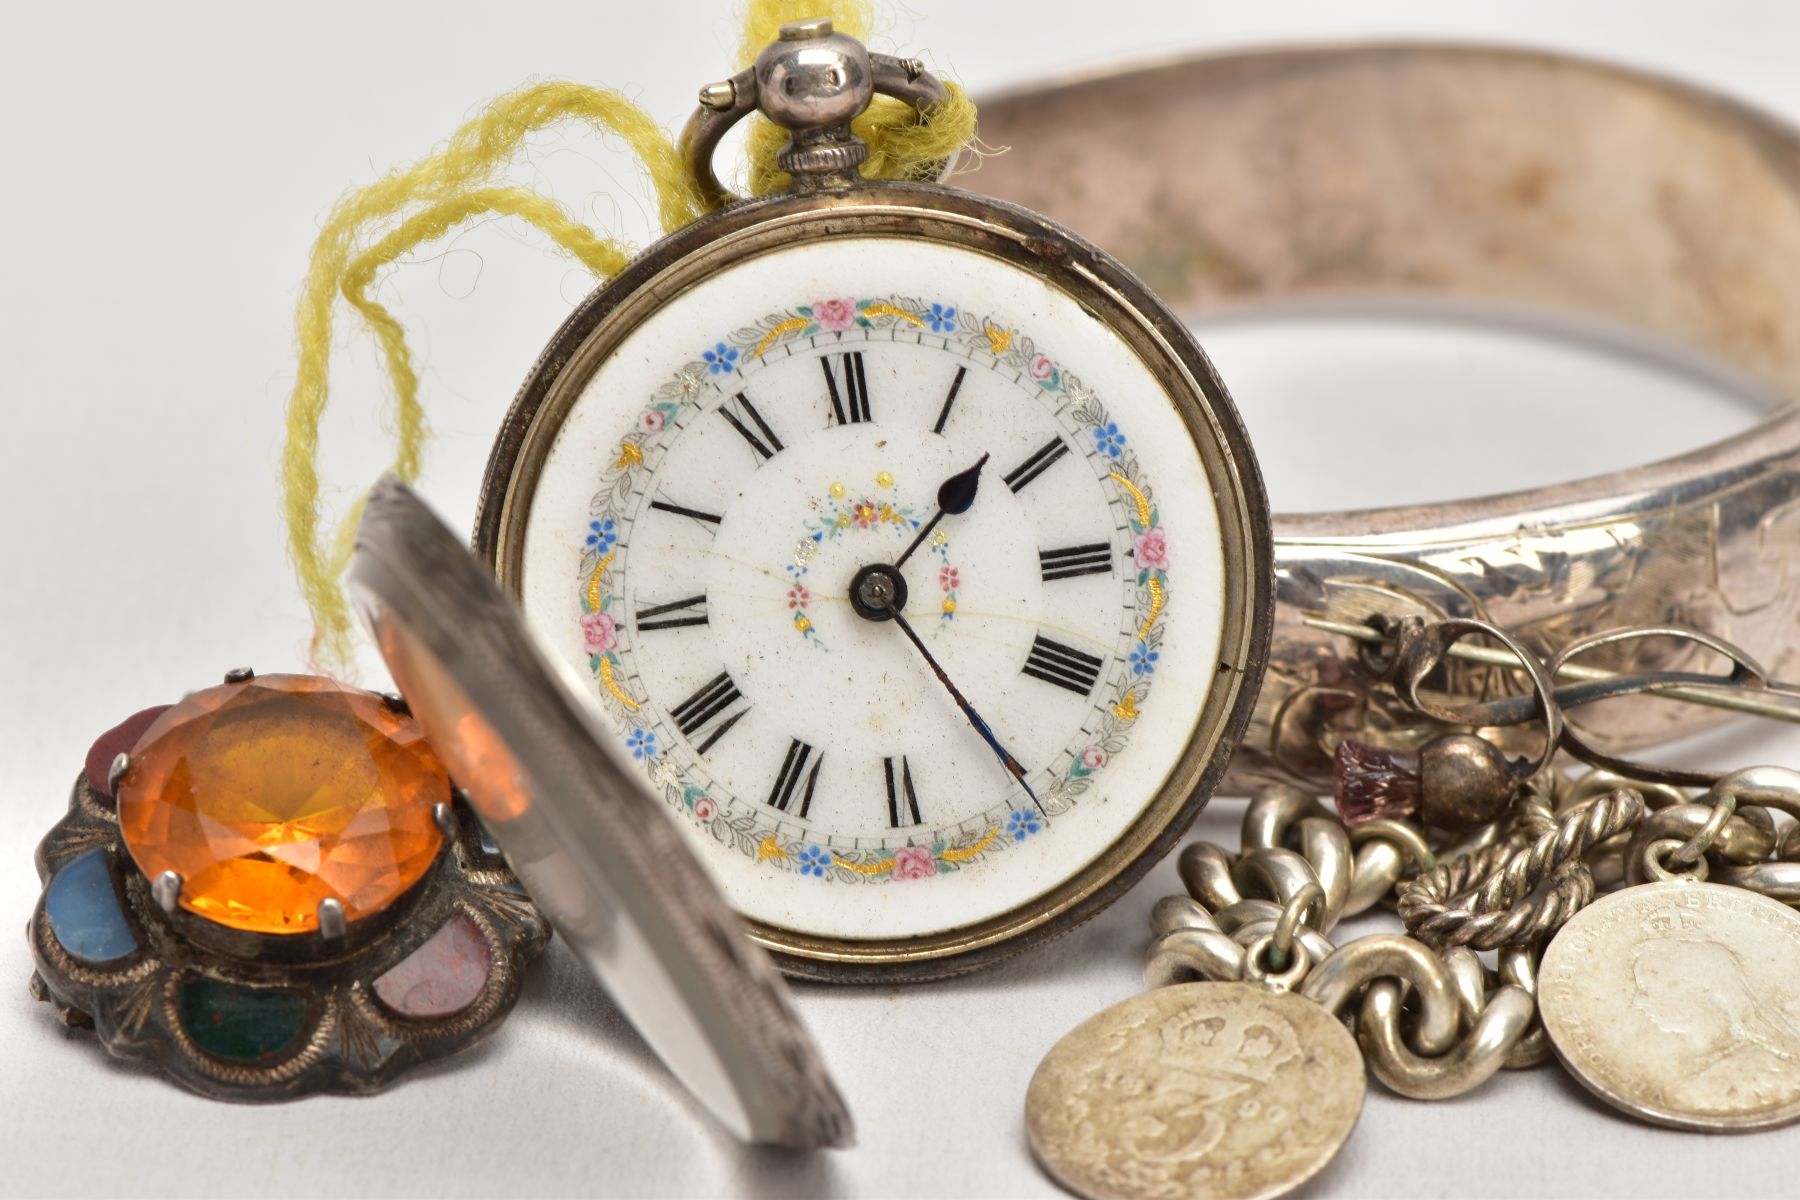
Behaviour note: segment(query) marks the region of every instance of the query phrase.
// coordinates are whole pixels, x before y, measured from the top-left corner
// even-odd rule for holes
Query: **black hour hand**
[[[893,563],[895,569],[900,568],[932,531],[945,515],[959,515],[968,511],[977,497],[981,471],[991,455],[984,453],[974,465],[951,476],[940,485],[937,495],[937,510],[921,529],[906,549]]]

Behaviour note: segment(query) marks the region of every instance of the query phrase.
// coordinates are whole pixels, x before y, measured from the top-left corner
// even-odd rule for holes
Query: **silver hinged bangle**
[[[1247,304],[1353,296],[1520,307],[1653,339],[1719,364],[1782,401],[1757,427],[1677,458],[1548,488],[1443,504],[1276,517],[1277,613],[1267,681],[1226,787],[1277,777],[1314,784],[1329,778],[1332,751],[1343,738],[1410,747],[1436,734],[1358,663],[1352,641],[1305,625],[1309,617],[1360,622],[1373,613],[1487,620],[1544,655],[1608,626],[1684,624],[1743,645],[1773,676],[1793,676],[1800,640],[1800,268],[1800,133],[1763,113],[1684,83],[1559,54],[1473,46],[1398,44],[1294,49],[1199,58],[1099,75],[986,100],[980,109],[984,141],[1009,146],[965,182],[1079,228],[1140,272],[1185,319]],[[1710,716],[1637,697],[1580,717],[1586,740],[1615,753],[1691,731]],[[1659,644],[1623,649],[1614,670],[1682,669]],[[1474,670],[1453,677],[1472,698],[1488,680]]]

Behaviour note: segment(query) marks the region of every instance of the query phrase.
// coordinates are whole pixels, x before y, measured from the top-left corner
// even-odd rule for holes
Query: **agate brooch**
[[[494,1028],[519,995],[521,970],[545,947],[550,929],[466,805],[403,702],[315,677],[235,671],[220,685],[129,718],[96,741],[64,815],[39,845],[35,859],[44,889],[28,930],[36,967],[31,989],[73,1026],[91,1027],[112,1055],[148,1063],[196,1092],[236,1100],[280,1099],[319,1091],[368,1092],[387,1086],[410,1065],[458,1051]]]

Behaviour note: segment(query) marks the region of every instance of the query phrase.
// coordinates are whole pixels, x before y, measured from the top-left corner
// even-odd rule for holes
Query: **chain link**
[[[1178,857],[1178,872],[1189,894],[1161,899],[1151,915],[1156,938],[1146,962],[1145,983],[1153,988],[1197,979],[1219,981],[1264,980],[1296,989],[1353,1024],[1376,1077],[1403,1094],[1424,1098],[1457,1094],[1518,1059],[1535,1009],[1528,988],[1494,980],[1472,952],[1441,956],[1417,938],[1376,934],[1336,947],[1325,935],[1342,917],[1363,912],[1384,900],[1413,872],[1437,868],[1437,857],[1421,828],[1408,822],[1378,819],[1349,830],[1316,800],[1295,788],[1276,784],[1254,794],[1242,820],[1242,852],[1235,855],[1214,843],[1190,843]],[[1475,851],[1502,844],[1505,831],[1497,829],[1467,842]]]
[[[1394,1092],[1416,1099],[1441,1099],[1469,1091],[1501,1069],[1537,1066],[1552,1057],[1548,1036],[1536,1018],[1537,963],[1544,941],[1600,889],[1657,878],[1709,878],[1800,906],[1800,821],[1777,823],[1775,811],[1800,819],[1800,772],[1759,766],[1723,776],[1699,799],[1670,784],[1634,782],[1602,770],[1573,781],[1556,769],[1533,776],[1504,817],[1434,848],[1423,827],[1412,820],[1372,819],[1349,829],[1316,798],[1288,785],[1269,785],[1253,795],[1243,816],[1240,853],[1206,841],[1184,846],[1176,864],[1187,895],[1165,897],[1155,905],[1145,979],[1151,988],[1196,980],[1257,981],[1293,989],[1351,1024],[1372,1073]],[[1328,935],[1342,921],[1392,899],[1408,933],[1366,935],[1336,946]],[[1485,965],[1475,950],[1497,950],[1494,969]]]
[[[1371,1072],[1394,1092],[1423,1100],[1466,1093],[1503,1069],[1540,1065],[1553,1052],[1536,1010],[1539,958],[1546,942],[1602,889],[1654,880],[1714,880],[1800,907],[1800,771],[1758,766],[1719,776],[1623,762],[1593,749],[1563,720],[1562,703],[1581,703],[1577,687],[1558,694],[1553,682],[1567,657],[1601,645],[1647,636],[1686,636],[1732,658],[1734,672],[1719,682],[1768,684],[1757,667],[1725,643],[1674,628],[1633,629],[1596,636],[1543,664],[1505,632],[1472,620],[1395,623],[1386,652],[1365,646],[1365,665],[1388,680],[1410,709],[1452,724],[1508,724],[1534,717],[1545,726],[1544,749],[1534,762],[1480,757],[1493,750],[1465,732],[1430,744],[1418,754],[1418,796],[1370,811],[1423,813],[1435,825],[1494,820],[1434,841],[1415,817],[1362,819],[1348,830],[1336,814],[1302,789],[1273,783],[1255,791],[1245,812],[1237,854],[1211,843],[1190,843],[1177,859],[1186,894],[1157,903],[1145,978],[1152,988],[1189,980],[1245,980],[1297,991],[1351,1026]],[[1450,712],[1419,692],[1432,671],[1471,632],[1503,642],[1532,681],[1532,694]],[[1335,946],[1329,937],[1340,921],[1391,901],[1407,932],[1370,934]],[[1559,747],[1597,768],[1576,781],[1549,765]],[[1486,762],[1504,769],[1497,790],[1482,791]],[[1667,680],[1646,676],[1630,686],[1651,691]],[[1707,783],[1698,798],[1681,785]],[[1493,951],[1492,970],[1476,952]]]

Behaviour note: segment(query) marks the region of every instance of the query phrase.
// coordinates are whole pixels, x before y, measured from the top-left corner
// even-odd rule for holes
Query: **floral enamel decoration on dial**
[[[1074,805],[1112,758],[1125,750],[1156,671],[1169,593],[1167,538],[1129,440],[1095,393],[1004,320],[960,322],[955,304],[891,298],[827,299],[773,314],[716,343],[679,368],[624,434],[592,504],[577,575],[578,621],[601,696],[629,748],[670,803],[722,844],[774,870],[847,884],[927,879],[967,869],[987,856],[1025,843]],[[689,690],[658,688],[660,641],[707,642],[718,604],[699,582],[622,620],[624,581],[635,569],[623,532],[670,520],[705,525],[717,545],[726,515],[687,504],[678,441],[709,409],[745,446],[740,465],[753,471],[791,451],[762,406],[798,390],[824,401],[826,468],[843,449],[862,448],[875,469],[851,486],[839,479],[756,512],[757,524],[797,528],[784,562],[764,561],[764,579],[744,582],[785,600],[785,608],[753,597],[732,615],[767,624],[753,641],[778,639],[784,622],[818,650],[835,640],[892,641],[854,613],[845,598],[856,567],[896,558],[917,537],[924,539],[910,575],[921,582],[909,615],[940,633],[956,618],[965,570],[951,563],[951,535],[941,526],[922,532],[933,508],[915,482],[888,468],[907,459],[900,437],[854,438],[862,425],[879,431],[870,381],[871,359],[893,374],[933,372],[946,384],[929,436],[946,441],[971,371],[986,371],[1000,403],[1023,401],[1012,414],[1047,436],[986,486],[1021,497],[1067,455],[1081,455],[1093,480],[1091,540],[1037,550],[1037,576],[1046,596],[1122,618],[1088,625],[1108,632],[1063,642],[1050,632],[1011,632],[1021,675],[1083,699],[1081,710],[1066,704],[1067,739],[1022,782],[997,774],[950,706],[936,705],[963,745],[933,755],[936,776],[947,751],[980,798],[924,797],[905,738],[863,752],[881,767],[842,760],[828,733],[753,722],[761,746],[734,753],[725,744],[756,707],[737,671],[728,665]],[[771,783],[765,749],[784,733],[790,738]],[[846,813],[839,797],[859,793],[884,802]],[[969,563],[970,593],[979,598],[983,563]],[[685,646],[666,655],[679,669],[697,656]],[[649,571],[676,575],[682,566],[655,562]],[[893,335],[914,330],[933,336],[904,342]],[[1044,490],[1073,484],[1051,476]]]
[[[826,540],[860,533],[899,538],[903,545],[925,520],[912,505],[897,505],[890,499],[875,499],[896,486],[893,474],[883,470],[874,477],[874,488],[853,499],[842,481],[830,483],[825,496],[808,501],[808,508],[819,515],[807,518],[792,551],[792,559],[784,568],[794,579],[788,595],[794,629],[820,649],[826,648],[823,640],[818,638],[808,611],[813,602],[807,582],[813,560]],[[931,534],[930,553],[938,566],[937,581],[942,594],[937,621],[941,624],[954,620],[959,573],[951,563],[948,536],[938,529]]]

